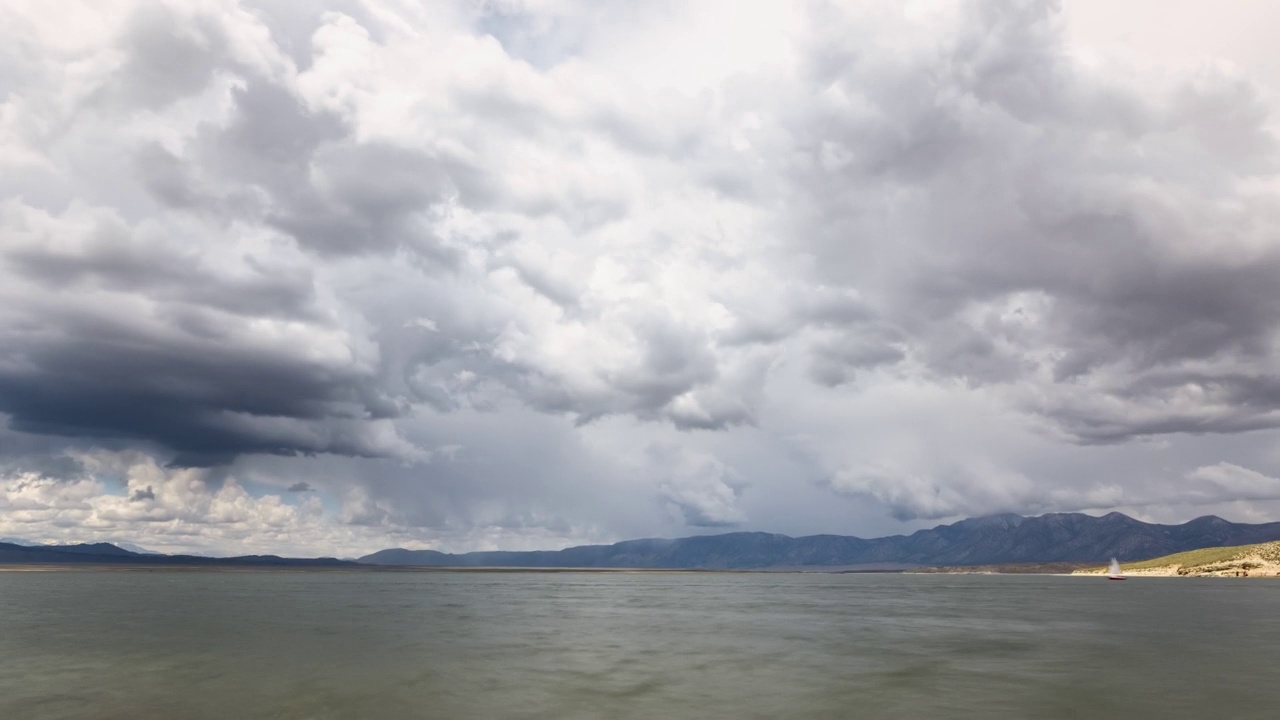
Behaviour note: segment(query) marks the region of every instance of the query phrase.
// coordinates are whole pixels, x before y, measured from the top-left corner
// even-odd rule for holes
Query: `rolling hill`
[[[1183,576],[1280,576],[1280,542],[1267,542],[1247,545],[1219,547],[1209,547],[1163,556],[1125,565],[1121,570],[1128,575]],[[1102,574],[1106,568],[1098,567],[1077,570],[1074,574]]]

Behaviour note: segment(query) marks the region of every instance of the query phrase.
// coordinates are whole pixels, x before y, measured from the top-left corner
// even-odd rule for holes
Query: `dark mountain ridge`
[[[450,554],[429,550],[387,549],[358,559],[362,564],[446,567],[542,567],[718,569],[750,569],[792,567],[828,567],[874,565],[943,565],[952,566],[1066,562],[1104,562],[1113,556],[1128,562],[1204,547],[1258,543],[1280,539],[1280,522],[1238,525],[1214,516],[1204,516],[1180,525],[1150,524],[1115,512],[1099,517],[1076,513],[1056,513],[1033,517],[1005,514],[973,518],[912,533],[871,539],[833,535],[794,537],[760,532],[742,532],[671,539],[639,539],[607,545],[578,546],[556,551],[497,551]]]
[[[62,545],[22,545],[0,542],[0,564],[67,564],[177,566],[242,567],[288,566],[305,567],[356,566],[356,563],[329,558],[287,558],[271,555],[255,555],[220,558],[185,555],[169,555],[133,552],[109,543]]]

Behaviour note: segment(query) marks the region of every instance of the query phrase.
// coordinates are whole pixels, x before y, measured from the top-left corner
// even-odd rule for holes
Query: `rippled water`
[[[985,576],[761,574],[525,574],[354,572],[126,572],[0,573],[0,718],[1170,718],[1280,718],[1280,582],[1264,580],[1133,579],[1119,584],[1096,578]]]

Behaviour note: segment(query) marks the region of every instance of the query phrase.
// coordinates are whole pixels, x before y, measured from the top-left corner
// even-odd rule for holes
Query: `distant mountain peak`
[[[103,555],[133,555],[138,554],[120,547],[111,543],[100,542],[98,543],[84,543],[65,545],[49,546],[69,552]]]
[[[1186,523],[1189,525],[1230,525],[1231,523],[1220,517],[1215,515],[1205,515],[1196,518]]]
[[[970,529],[1005,529],[1016,528],[1028,518],[1014,513],[998,513],[964,519],[951,524],[935,526],[931,531]]]

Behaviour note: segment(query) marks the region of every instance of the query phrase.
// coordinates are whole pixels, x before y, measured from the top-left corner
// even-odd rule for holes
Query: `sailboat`
[[[1112,557],[1107,574],[1108,579],[1113,580],[1125,580],[1126,578],[1122,573],[1118,561]]]

